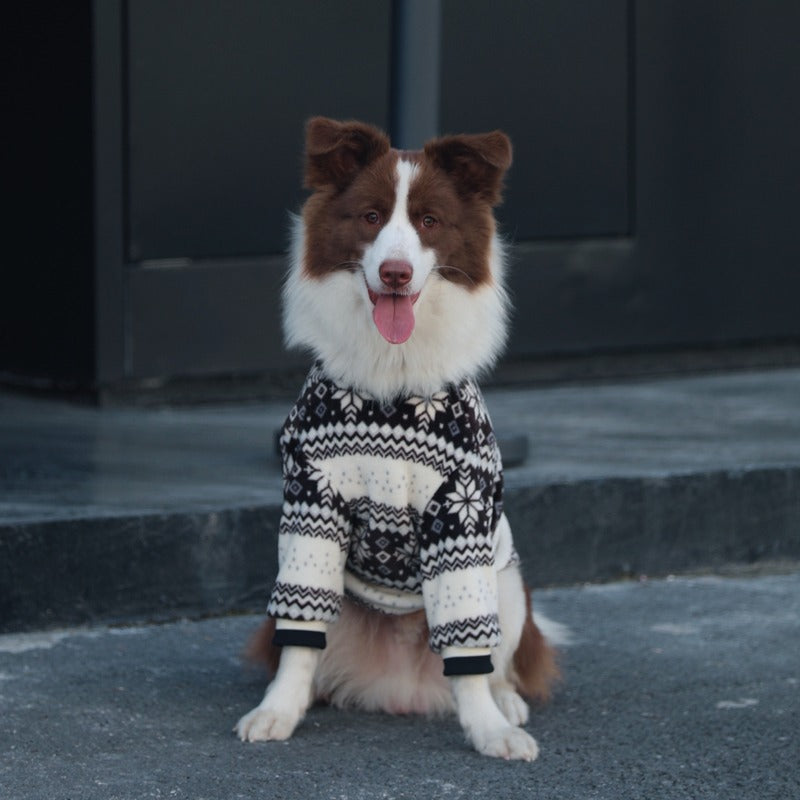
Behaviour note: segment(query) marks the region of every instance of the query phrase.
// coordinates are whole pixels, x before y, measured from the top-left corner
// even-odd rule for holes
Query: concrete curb
[[[125,515],[0,525],[0,632],[89,623],[176,619],[174,618],[262,610],[277,567],[277,529],[280,507],[275,505],[163,514]],[[506,506],[527,581],[535,587],[610,580],[642,574],[659,575],[725,565],[800,558],[800,466],[702,472],[667,476],[578,480],[508,488]]]

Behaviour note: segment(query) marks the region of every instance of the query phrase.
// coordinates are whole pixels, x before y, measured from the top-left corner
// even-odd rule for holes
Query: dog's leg
[[[313,679],[321,651],[313,648],[288,646],[283,648],[277,673],[268,687],[263,700],[259,705],[239,720],[235,729],[239,737],[244,741],[282,740],[289,738],[304,715],[312,700]]]
[[[535,740],[525,731],[510,724],[493,699],[488,678],[484,675],[455,676],[451,679],[459,720],[469,740],[480,753],[490,756],[531,761],[538,756],[538,747]]]
[[[519,644],[527,612],[527,600],[521,576],[517,565],[512,565],[499,572],[497,576],[498,598],[498,613],[502,637],[500,645],[492,650],[492,660],[495,671],[488,677],[492,695],[497,705],[512,725],[523,725],[528,721],[529,711],[527,704],[514,688],[511,678],[513,656]]]

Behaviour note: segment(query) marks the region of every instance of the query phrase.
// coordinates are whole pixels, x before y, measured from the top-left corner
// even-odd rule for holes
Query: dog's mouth
[[[414,330],[415,320],[413,307],[421,293],[407,294],[387,292],[383,293],[374,291],[367,286],[369,298],[373,305],[373,320],[380,334],[391,344],[401,344],[408,340]]]

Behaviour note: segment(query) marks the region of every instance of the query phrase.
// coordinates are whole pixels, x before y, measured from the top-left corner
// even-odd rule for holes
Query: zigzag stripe
[[[422,559],[426,561],[437,560],[441,558],[466,553],[478,554],[485,553],[491,554],[493,546],[493,539],[492,534],[476,533],[459,533],[454,536],[448,536],[431,542],[422,547],[420,553]]]
[[[334,605],[339,603],[341,596],[337,591],[314,587],[310,587],[282,582],[277,582],[275,586],[275,596],[291,597],[301,603],[311,606],[320,606],[326,603]]]
[[[500,629],[497,615],[491,614],[451,622],[433,626],[430,632],[430,645],[436,652],[447,646],[463,646],[467,647],[482,646],[496,646],[500,640]]]
[[[427,450],[419,450],[401,443],[391,442],[363,442],[355,441],[344,443],[329,442],[310,447],[306,451],[310,461],[322,461],[343,456],[367,456],[389,460],[410,462],[430,468],[442,475],[446,475],[465,465],[491,475],[498,471],[497,459],[491,455],[484,456],[456,451],[444,454],[440,452]]]
[[[269,613],[274,616],[281,618],[315,620],[325,620],[334,618],[339,610],[340,604],[334,605],[326,603],[301,602],[289,596],[276,596],[270,600],[268,607]]]
[[[416,461],[431,466],[453,467],[465,462],[485,470],[492,470],[497,464],[497,449],[495,440],[487,440],[482,446],[465,450],[450,439],[411,427],[380,425],[329,423],[296,431],[298,442],[304,451],[316,458],[328,458],[340,455],[368,455]]]
[[[484,614],[484,615],[454,620],[434,626],[435,630],[444,635],[458,635],[475,628],[498,626],[498,618],[496,614]]]
[[[278,582],[273,589],[268,607],[268,613],[273,616],[281,618],[328,621],[335,619],[341,609],[342,596],[335,591]]]
[[[333,519],[310,515],[306,516],[300,513],[284,513],[281,518],[279,526],[279,535],[303,535],[337,542],[341,547],[345,547],[347,543],[347,524]]]
[[[386,459],[408,461],[432,468],[441,474],[447,474],[464,464],[492,474],[497,468],[497,456],[493,450],[479,453],[465,452],[442,439],[436,439],[438,447],[426,446],[418,446],[417,443],[392,440],[375,440],[356,438],[344,442],[324,439],[313,443],[306,443],[306,452],[311,460],[322,460],[345,455],[363,455]]]
[[[447,556],[441,557],[437,562],[424,564],[421,570],[421,575],[424,580],[431,580],[436,578],[447,572],[456,572],[467,569],[490,566],[494,563],[491,554],[481,555],[474,554],[471,556],[467,555],[461,556]]]
[[[321,442],[314,446],[309,446],[307,452],[310,460],[323,460],[344,455],[363,455],[392,460],[408,461],[432,468],[443,475],[452,471],[457,467],[458,461],[450,454],[443,454],[433,450],[425,451],[405,443],[391,442],[379,442],[363,440],[356,440],[348,441],[345,446],[340,442],[333,441]]]

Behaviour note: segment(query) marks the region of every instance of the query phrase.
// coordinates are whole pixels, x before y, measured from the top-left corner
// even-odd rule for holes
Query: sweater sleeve
[[[323,475],[309,464],[300,447],[289,431],[282,438],[284,477],[284,499],[278,537],[278,575],[268,603],[268,613],[277,619],[274,643],[279,646],[290,645],[324,648],[326,644],[325,632],[328,624],[337,618],[340,611],[344,589],[344,569],[349,543],[348,508],[338,494],[331,489]]]
[[[476,465],[464,464],[445,481],[428,504],[423,516],[420,554],[423,592],[430,630],[430,647],[444,657],[446,675],[487,673],[492,671],[490,649],[500,642],[500,632],[497,607],[497,590],[494,541],[499,509],[497,505],[497,485],[491,472]]]

